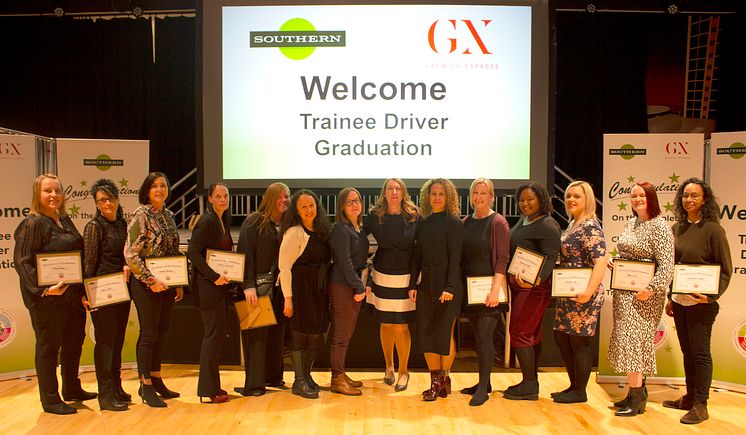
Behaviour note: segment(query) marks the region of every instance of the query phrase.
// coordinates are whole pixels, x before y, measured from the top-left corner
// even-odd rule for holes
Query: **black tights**
[[[540,342],[531,347],[515,348],[515,353],[519,363],[524,381],[533,381],[537,379],[538,370],[541,351],[541,344]]]
[[[493,338],[493,334],[497,324],[498,318],[492,315],[482,315],[469,318],[471,324],[474,331],[475,336],[479,373],[479,388],[485,390],[485,392],[491,388],[490,379],[491,370],[493,365],[495,348]]]
[[[569,389],[585,392],[592,368],[593,360],[593,356],[591,348],[591,336],[578,336],[567,334],[561,331],[555,330],[554,333],[556,343],[558,347],[567,370],[568,375],[571,384]]]
[[[307,334],[295,331],[291,331],[292,347],[292,351],[301,351],[305,350],[314,353],[320,349],[323,343],[323,334]]]

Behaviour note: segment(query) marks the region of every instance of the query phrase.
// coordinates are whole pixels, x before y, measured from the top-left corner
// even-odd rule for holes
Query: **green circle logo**
[[[104,164],[100,164],[96,165],[96,168],[102,171],[106,171],[110,169],[112,165]],[[111,160],[110,156],[109,156],[105,154],[101,154],[96,157],[96,160]]]
[[[634,158],[636,156],[633,154],[622,154],[621,157],[625,160],[630,160]],[[631,144],[625,144],[620,147],[622,149],[634,150],[636,148]]]
[[[307,58],[313,53],[316,47],[280,47],[280,51],[288,58],[294,60],[301,60]],[[308,21],[302,18],[293,18],[284,23],[280,28],[280,31],[316,31],[315,27]]]
[[[737,142],[732,144],[729,148],[734,149],[741,149],[746,148],[746,147],[743,143]],[[734,159],[738,159],[742,158],[746,154],[742,153],[733,153],[729,154],[729,156]]]

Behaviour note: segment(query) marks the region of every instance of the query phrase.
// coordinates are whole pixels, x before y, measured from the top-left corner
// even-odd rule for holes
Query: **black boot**
[[[119,411],[127,410],[128,407],[126,403],[120,401],[114,396],[113,389],[113,381],[109,379],[110,380],[100,380],[98,385],[99,389],[99,394],[98,399],[100,410]]]
[[[616,407],[621,408],[626,407],[630,396],[629,395],[629,390],[627,396],[623,399],[619,401],[613,403],[613,406]],[[647,401],[648,395],[648,391],[646,387],[646,381],[647,380],[643,379],[642,385],[645,398]],[[664,401],[664,406],[666,406],[665,403]]]
[[[147,384],[141,383],[140,387],[138,392],[143,402],[152,407],[167,407],[166,402],[161,399],[156,392],[152,384]]]
[[[629,398],[626,406],[616,411],[614,415],[618,416],[629,417],[635,416],[638,414],[643,414],[645,410],[647,401],[644,391],[644,387],[630,387]]]
[[[503,394],[503,397],[510,400],[538,400],[539,385],[536,371],[535,354],[536,347],[526,347],[524,348],[516,348],[515,353],[520,365],[523,381],[518,385],[509,387]]]
[[[67,382],[63,382],[62,394],[64,401],[82,401],[94,399],[98,396],[96,392],[90,392],[83,390],[79,379],[75,378]]]
[[[315,360],[317,352],[314,350],[304,350],[303,353],[303,365],[304,371],[306,375],[306,380],[309,386],[315,393],[319,393],[319,386],[313,379],[311,374],[312,372],[313,364]]]
[[[163,382],[162,378],[158,377],[151,376],[152,385],[157,393],[164,398],[168,399],[180,397],[180,393],[171,390],[167,388]]]
[[[118,378],[113,380],[113,393],[116,398],[121,402],[127,403],[132,401],[132,396],[122,389],[122,382],[120,378]]]
[[[52,404],[42,404],[44,412],[59,415],[68,415],[77,413],[77,409],[63,402],[60,402]]]
[[[292,393],[296,395],[300,395],[301,397],[311,399],[318,399],[318,392],[313,390],[308,383],[304,365],[304,355],[305,351],[291,351],[291,360],[294,372],[295,372],[295,380],[292,386]]]
[[[503,393],[503,397],[510,400],[526,400],[537,401],[538,399],[539,385],[538,380],[534,379],[535,380],[526,380],[518,387],[512,389]]]

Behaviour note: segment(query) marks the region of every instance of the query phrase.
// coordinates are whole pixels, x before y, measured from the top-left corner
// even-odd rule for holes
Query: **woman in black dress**
[[[330,225],[325,211],[314,193],[305,189],[297,192],[293,195],[290,206],[283,219],[283,237],[279,254],[279,263],[281,287],[284,295],[284,315],[290,318],[290,326],[292,337],[292,350],[291,355],[295,378],[292,389],[293,394],[306,398],[318,398],[319,387],[310,376],[314,360],[323,342],[323,333],[327,330],[329,319],[326,285],[331,256],[329,245]]]
[[[492,277],[492,286],[490,292],[480,303],[469,304],[465,295],[462,313],[468,317],[474,331],[479,369],[479,382],[474,386],[462,389],[461,393],[474,395],[469,402],[470,406],[480,406],[488,399],[491,389],[490,376],[494,358],[494,347],[493,334],[498,322],[498,310],[501,287],[503,288],[509,255],[510,241],[510,232],[508,224],[504,217],[492,209],[494,202],[494,187],[490,179],[478,178],[472,182],[470,189],[470,201],[475,213],[463,219],[464,237],[462,256],[462,268],[465,279],[472,277]],[[502,304],[503,311],[507,311],[507,304]]]
[[[417,226],[415,250],[410,281],[410,296],[416,303],[416,321],[418,338],[431,374],[431,387],[423,392],[423,400],[434,401],[438,397],[446,397],[450,392],[450,378],[448,374],[456,355],[456,348],[453,333],[455,322],[460,312],[462,293],[462,277],[460,271],[460,263],[463,240],[463,227],[459,219],[459,207],[456,189],[452,182],[446,179],[430,179],[423,185],[420,195],[424,220]],[[416,281],[421,271],[421,282]]]
[[[102,179],[95,182],[91,189],[91,194],[96,204],[96,216],[86,224],[84,231],[84,274],[86,278],[116,273],[125,273],[125,279],[129,280],[129,268],[125,263],[123,251],[127,233],[127,226],[119,200],[119,192],[114,182],[107,179]],[[121,355],[130,311],[131,301],[103,306],[90,312],[95,331],[94,361],[99,392],[99,400],[100,410],[123,411],[128,409],[127,402],[131,402],[131,396],[124,391],[121,384]]]
[[[270,296],[278,324],[269,326],[242,331],[245,377],[244,387],[236,387],[235,391],[245,396],[260,396],[264,394],[266,385],[280,389],[284,387],[283,374],[284,369],[283,350],[285,331],[285,320],[281,314],[284,309],[284,299],[277,281],[278,255],[281,241],[280,232],[281,222],[290,201],[289,189],[284,183],[276,182],[269,185],[257,210],[246,218],[241,227],[238,244],[238,252],[246,254],[244,282],[243,287],[246,300],[251,304],[256,304],[259,296]]]
[[[367,283],[368,302],[375,308],[376,317],[380,323],[380,339],[386,365],[384,382],[389,385],[394,384],[394,349],[396,349],[399,362],[398,379],[394,388],[398,392],[406,390],[409,382],[408,362],[412,343],[408,324],[414,322],[415,302],[409,298],[410,268],[417,224],[420,220],[420,211],[410,198],[403,180],[396,178],[386,179],[376,203],[364,220],[366,232],[373,235],[378,245],[373,260],[373,267]]]
[[[226,294],[229,280],[207,264],[206,253],[207,249],[226,251],[232,251],[233,243],[230,232],[230,198],[228,188],[225,184],[216,181],[208,189],[208,206],[194,228],[188,246],[188,256],[192,264],[192,292],[201,314],[204,332],[200,356],[200,368],[197,393],[200,398],[207,397],[210,403],[225,403],[228,399],[227,392],[221,388],[219,366],[222,345],[225,339],[226,323]]]
[[[56,369],[59,357],[62,369],[62,396],[67,401],[89,400],[97,397],[96,393],[83,391],[78,376],[79,365],[85,333],[85,309],[80,302],[83,292],[81,284],[69,285],[60,282],[51,286],[39,285],[37,279],[36,254],[83,250],[83,239],[65,211],[65,200],[61,183],[55,175],[45,174],[35,178],[30,213],[19,225],[14,232],[15,241],[14,260],[20,280],[20,288],[24,304],[28,308],[36,338],[35,353],[35,365],[41,402],[45,412],[62,415],[77,413],[76,409],[62,401],[58,392]]]

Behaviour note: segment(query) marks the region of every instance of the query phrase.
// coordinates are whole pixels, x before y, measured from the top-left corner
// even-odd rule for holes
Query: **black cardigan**
[[[221,250],[226,249],[220,244],[225,236],[219,219],[215,213],[208,210],[199,220],[195,226],[189,241],[187,254],[192,266],[192,277],[191,284],[192,296],[198,306],[199,302],[199,296],[200,286],[209,286],[217,292],[222,290],[214,283],[221,275],[206,264],[206,253],[207,249]],[[225,231],[229,231],[228,227]]]

